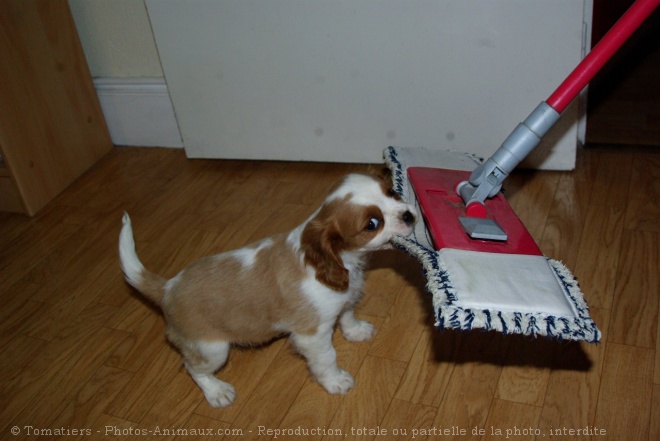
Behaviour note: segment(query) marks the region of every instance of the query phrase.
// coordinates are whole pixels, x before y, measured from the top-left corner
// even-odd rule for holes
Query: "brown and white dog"
[[[169,281],[145,269],[137,256],[129,217],[125,213],[119,241],[121,264],[126,280],[147,298],[160,306],[166,319],[167,337],[182,352],[188,372],[201,389],[211,406],[222,407],[233,403],[236,393],[231,385],[216,378],[213,374],[225,364],[231,344],[252,345],[263,343],[281,335],[288,335],[295,349],[306,358],[310,370],[317,380],[331,394],[344,394],[355,385],[353,377],[337,366],[335,349],[332,344],[332,335],[337,319],[345,339],[352,341],[363,341],[371,338],[376,331],[370,323],[355,318],[353,311],[362,294],[364,279],[363,269],[368,252],[389,247],[389,240],[396,235],[409,236],[418,215],[415,208],[403,202],[384,179],[360,174],[352,174],[345,177],[331,192],[321,207],[304,223],[288,233],[277,235],[237,250],[203,258],[193,263]]]

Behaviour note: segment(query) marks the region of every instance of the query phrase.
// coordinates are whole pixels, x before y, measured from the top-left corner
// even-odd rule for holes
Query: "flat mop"
[[[637,0],[546,101],[541,102],[534,110],[505,140],[497,151],[486,161],[461,153],[432,150],[388,147],[384,153],[386,163],[392,171],[395,188],[405,200],[416,203],[423,215],[425,222],[419,223],[412,237],[394,239],[393,243],[420,260],[427,279],[427,288],[432,294],[437,326],[441,328],[494,330],[502,333],[552,337],[565,340],[596,342],[600,341],[601,333],[589,315],[589,310],[575,278],[561,262],[546,258],[500,192],[502,183],[511,172],[539,143],[541,139],[558,120],[562,112],[620,47],[658,5],[660,0]]]

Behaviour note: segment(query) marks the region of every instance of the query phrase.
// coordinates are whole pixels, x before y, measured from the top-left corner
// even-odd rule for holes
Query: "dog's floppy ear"
[[[349,288],[349,272],[345,267],[339,254],[344,245],[344,240],[335,221],[330,218],[319,215],[308,223],[301,236],[301,247],[304,253],[304,262],[315,268],[317,280],[336,291],[343,292]]]

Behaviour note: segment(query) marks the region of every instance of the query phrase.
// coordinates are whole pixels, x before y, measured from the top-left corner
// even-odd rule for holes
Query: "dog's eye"
[[[376,218],[370,218],[366,228],[367,231],[373,231],[377,229],[382,221],[380,219]]]

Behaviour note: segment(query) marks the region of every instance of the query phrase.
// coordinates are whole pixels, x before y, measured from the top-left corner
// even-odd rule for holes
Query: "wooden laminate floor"
[[[237,401],[226,409],[212,409],[182,367],[179,355],[165,342],[162,316],[139,299],[123,281],[117,259],[117,238],[124,209],[132,216],[139,254],[147,267],[169,278],[194,258],[233,248],[300,224],[317,206],[330,186],[346,172],[368,170],[366,165],[356,165],[187,160],[182,150],[117,148],[34,218],[0,213],[0,439],[265,439],[484,440],[499,439],[660,440],[660,328],[658,324],[660,271],[660,153],[637,148],[597,148],[580,150],[576,172],[517,172],[508,182],[508,198],[547,256],[562,260],[576,275],[604,337],[600,345],[565,343],[479,332],[434,331],[430,302],[418,262],[398,251],[379,252],[373,258],[358,316],[372,321],[379,330],[373,341],[355,344],[334,335],[340,365],[356,376],[357,386],[346,396],[330,396],[310,378],[304,362],[282,339],[257,349],[234,349],[219,376],[237,387]],[[213,438],[195,432],[211,429]]]

